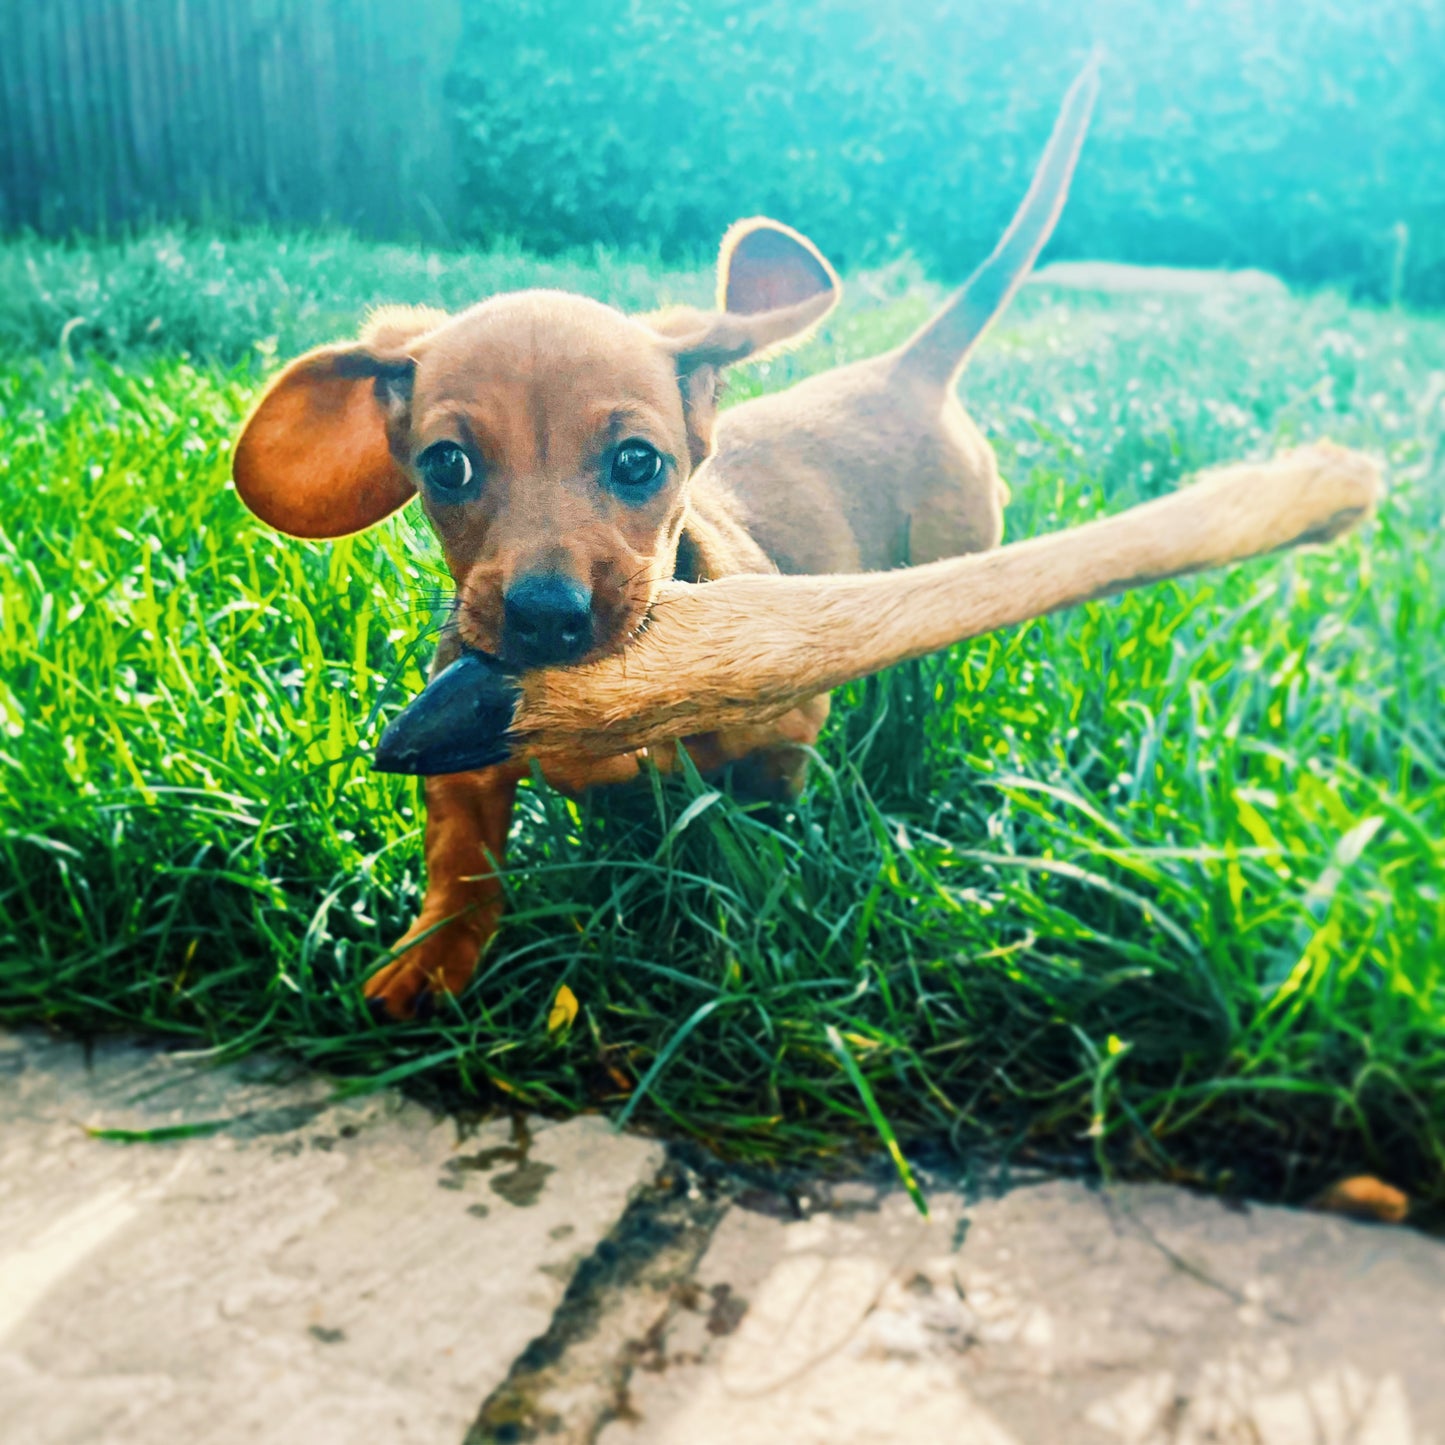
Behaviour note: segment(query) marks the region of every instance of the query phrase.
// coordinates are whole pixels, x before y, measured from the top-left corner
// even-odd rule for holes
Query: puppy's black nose
[[[575,579],[560,573],[536,573],[523,576],[503,594],[502,658],[513,666],[534,667],[573,661],[585,654],[593,642],[592,591]]]

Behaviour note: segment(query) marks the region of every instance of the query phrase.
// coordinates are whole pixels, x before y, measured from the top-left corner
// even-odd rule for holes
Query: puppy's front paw
[[[460,993],[475,971],[483,946],[496,926],[474,915],[441,922],[423,915],[393,948],[393,959],[365,981],[364,993],[376,1015],[396,1019],[431,1016],[439,995]]]

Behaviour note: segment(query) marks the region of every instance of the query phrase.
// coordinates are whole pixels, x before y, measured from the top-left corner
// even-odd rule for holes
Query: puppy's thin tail
[[[1017,290],[1052,233],[1064,204],[1099,89],[1100,52],[1095,51],[1068,91],[1047,146],[1025,198],[996,248],[941,310],[901,347],[897,365],[900,372],[922,382],[951,388],[977,342]]]

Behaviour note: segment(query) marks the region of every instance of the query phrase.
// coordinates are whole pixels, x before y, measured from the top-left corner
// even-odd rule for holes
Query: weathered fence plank
[[[442,85],[460,29],[461,0],[412,0],[406,5],[349,0],[0,0],[0,230],[112,232],[151,222],[345,224],[372,235],[445,238],[456,218],[452,149]]]

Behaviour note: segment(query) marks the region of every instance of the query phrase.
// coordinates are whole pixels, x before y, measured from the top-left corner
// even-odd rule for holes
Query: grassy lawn
[[[420,686],[442,573],[414,518],[329,546],[280,539],[249,518],[228,486],[229,443],[268,369],[302,347],[349,332],[368,303],[416,299],[459,305],[504,285],[560,284],[629,306],[707,297],[709,277],[609,256],[546,264],[513,254],[443,258],[337,240],[164,238],[83,253],[0,245],[0,1021],[165,1033],[189,1048],[278,1048],[359,1082],[408,1080],[444,1099],[605,1111],[760,1161],[829,1155],[875,1137],[858,1076],[907,1147],[1003,1148],[1018,1156],[1300,1199],[1338,1173],[1366,1168],[1440,1202],[1445,1190],[1445,321],[1352,308],[1336,298],[1102,299],[1030,290],[989,340],[964,386],[1014,488],[1011,537],[1067,525],[1173,487],[1191,470],[1326,435],[1384,456],[1393,490],[1376,525],[1338,548],[1152,588],[993,636],[853,688],[835,709],[805,801],[786,818],[743,808],[694,777],[571,802],[539,786],[523,792],[513,856],[510,921],[465,998],[432,1023],[380,1028],[361,1009],[359,981],[410,920],[422,881],[416,784],[367,772],[366,753],[385,719]],[[842,316],[803,352],[735,377],[733,401],[893,343],[924,315],[937,294],[903,272],[855,279]],[[549,1011],[563,983],[581,1004],[572,1024],[548,1031]]]

